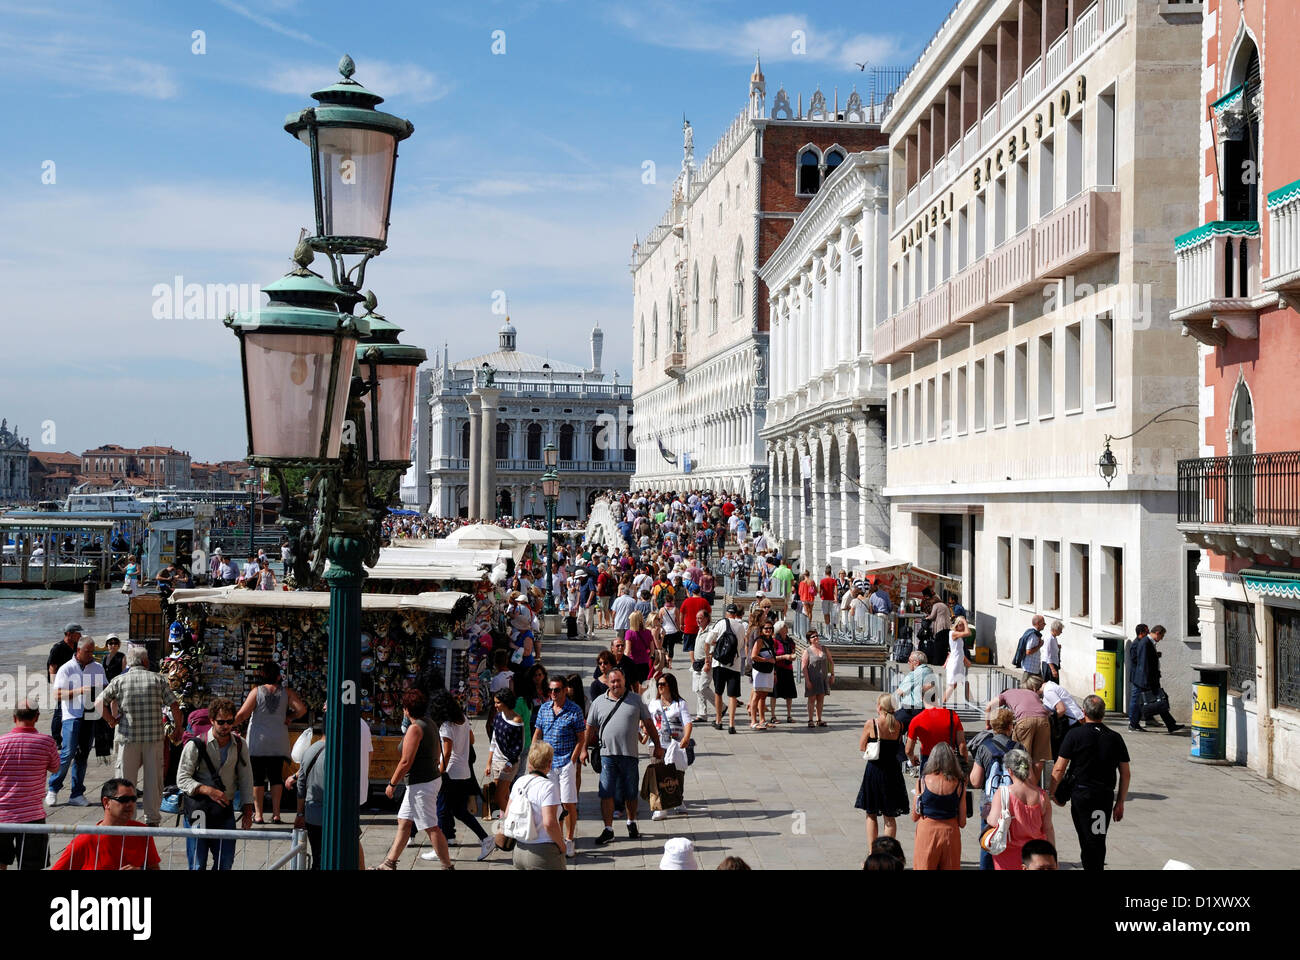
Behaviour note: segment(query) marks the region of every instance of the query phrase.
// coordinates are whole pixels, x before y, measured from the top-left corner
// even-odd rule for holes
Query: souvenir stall
[[[504,578],[504,558],[497,549],[416,548],[395,546],[382,549],[375,567],[369,569],[364,591],[369,594],[410,596],[429,592],[454,591],[468,596],[467,613],[459,618],[456,630],[447,637],[448,645],[443,654],[456,666],[456,685],[448,685],[456,693],[467,716],[473,719],[486,709],[494,628],[502,636],[506,596],[499,585]],[[500,579],[489,572],[489,567],[500,572]]]
[[[214,589],[177,591],[173,596],[179,618],[170,631],[176,653],[162,665],[185,710],[203,706],[215,697],[227,697],[239,705],[257,682],[258,667],[270,660],[279,664],[285,683],[298,694],[310,711],[295,727],[322,729],[321,708],[325,700],[328,592],[251,591],[227,587]],[[363,595],[362,612],[360,713],[371,729],[374,742],[370,779],[387,778],[400,755],[402,692],[418,679],[439,671],[444,686],[468,706],[476,691],[463,630],[474,601],[467,593],[444,591],[413,595],[373,594]]]

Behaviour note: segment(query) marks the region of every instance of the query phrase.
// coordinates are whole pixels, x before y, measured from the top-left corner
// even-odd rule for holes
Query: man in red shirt
[[[832,616],[837,607],[837,598],[838,582],[832,574],[832,567],[828,565],[825,568],[825,576],[819,581],[819,592],[824,622],[828,632],[830,628]]]
[[[968,754],[962,721],[956,712],[942,706],[936,699],[928,698],[923,711],[912,719],[908,729],[906,752],[912,763],[918,763],[914,748],[919,741],[920,757],[919,764],[922,771],[932,749],[939,743],[949,743],[966,761]]]
[[[698,630],[698,616],[701,611],[709,609],[709,603],[701,597],[698,584],[692,582],[687,599],[681,604],[679,621],[681,630],[683,635],[682,648],[684,652],[689,654],[693,651]]]
[[[84,834],[75,837],[73,841],[63,852],[53,866],[53,870],[160,870],[160,859],[152,837]],[[116,827],[144,827],[144,823],[134,819],[138,797],[133,783],[127,779],[114,778],[105,782],[101,791],[101,803],[104,809],[104,817],[97,825]]]
[[[42,802],[48,774],[59,770],[59,749],[52,737],[36,729],[40,711],[28,701],[20,701],[14,710],[13,717],[15,725],[11,732],[0,737],[0,822],[19,824],[40,824],[45,822],[45,810]],[[42,870],[46,864],[47,834],[0,834],[0,870],[5,870],[18,858],[20,870]]]

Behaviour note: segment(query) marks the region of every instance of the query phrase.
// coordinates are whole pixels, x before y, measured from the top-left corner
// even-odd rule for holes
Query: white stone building
[[[694,159],[693,129],[685,122],[683,166],[675,181],[670,207],[643,244],[634,245],[631,266],[634,293],[633,322],[636,469],[632,486],[662,488],[707,487],[754,495],[760,516],[767,515],[768,464],[761,434],[767,402],[768,304],[758,269],[771,255],[824,178],[852,152],[884,144],[876,120],[881,108],[853,93],[843,105],[816,91],[805,113],[801,95],[796,108],[782,89],[768,112],[763,74],[757,62],[750,80],[749,102],[698,167]]]
[[[887,311],[888,149],[850,154],[823,185],[759,273],[769,292],[770,374],[764,438],[769,462],[772,525],[782,539],[796,542],[803,568],[819,571],[835,550],[865,542],[886,546],[889,538],[888,507],[879,494],[884,484],[886,368],[873,362],[873,333]]]
[[[499,331],[497,351],[452,363],[444,347],[442,363],[419,373],[419,406],[425,422],[416,426],[414,462],[423,465],[429,482],[425,495],[410,473],[402,495],[406,504],[444,518],[469,515],[471,478],[478,478],[481,461],[470,443],[478,434],[471,421],[478,416],[481,425],[494,423],[496,462],[495,480],[496,516],[545,518],[540,478],[545,471],[542,452],[549,441],[558,448],[561,485],[557,517],[584,518],[594,498],[609,488],[626,489],[635,463],[631,446],[632,386],[602,372],[603,333],[598,326],[591,333],[591,367],[585,367],[516,350],[517,330],[508,318]],[[481,381],[484,364],[492,369],[498,398],[495,412],[480,412]]]
[[[1204,122],[1199,96],[1200,7],[1120,0],[965,0],[955,8],[904,81],[883,124],[892,147],[891,316],[875,333],[876,359],[890,362],[888,479],[894,553],[961,579],[964,606],[975,611],[979,643],[995,646],[999,663],[1007,664],[1033,614],[1064,621],[1062,679],[1076,693],[1093,689],[1096,650],[1130,637],[1139,621],[1168,626],[1162,665],[1176,715],[1190,713],[1190,663],[1200,659],[1190,584],[1197,558],[1176,531],[1176,463],[1196,450],[1196,376],[1196,344],[1168,320],[1175,301],[1175,261],[1167,237],[1197,224],[1198,137],[1186,134]],[[1119,468],[1108,486],[1097,466],[1108,439]]]

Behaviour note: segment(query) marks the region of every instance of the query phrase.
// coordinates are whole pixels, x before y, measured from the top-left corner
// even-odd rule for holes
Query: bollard
[[[83,584],[83,610],[92,610],[95,608],[96,594],[96,585],[93,579],[87,579]]]

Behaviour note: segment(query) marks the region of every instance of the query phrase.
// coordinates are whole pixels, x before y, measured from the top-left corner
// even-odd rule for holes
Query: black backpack
[[[738,650],[738,645],[730,621],[725,621],[725,628],[721,636],[714,646],[713,656],[719,663],[729,667],[733,664]]]

